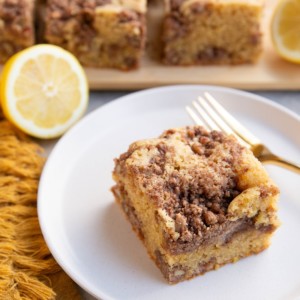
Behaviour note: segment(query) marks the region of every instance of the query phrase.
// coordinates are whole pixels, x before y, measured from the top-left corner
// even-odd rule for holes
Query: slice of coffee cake
[[[253,156],[252,152],[240,145],[233,136],[228,136],[216,131],[209,132],[204,128],[196,126],[169,130],[163,133],[159,138],[135,142],[130,146],[128,151],[115,160],[115,168],[113,174],[116,184],[112,189],[116,199],[127,216],[134,230],[139,234],[151,256],[161,270],[168,282],[173,283],[188,279],[244,257],[260,252],[269,246],[272,234],[278,226],[278,220],[276,215],[279,190],[271,180],[259,161]]]
[[[6,62],[10,57],[19,51],[23,50],[23,49],[33,45],[35,41],[35,36],[34,23],[35,19],[34,14],[35,14],[34,9],[35,0],[0,0],[0,63],[2,64]]]
[[[146,4],[146,0],[96,0],[92,1],[76,0],[72,1],[62,0],[48,0],[47,3],[45,21],[45,32],[44,37],[47,42],[60,46],[73,53],[83,65],[91,67],[109,67],[125,70],[135,69],[139,66],[141,57],[144,49],[146,30],[145,16],[147,8]]]
[[[163,59],[166,64],[171,65],[220,64],[232,64],[253,63],[257,61],[262,51],[262,14],[265,0],[165,0],[166,6],[166,12],[163,29]]]

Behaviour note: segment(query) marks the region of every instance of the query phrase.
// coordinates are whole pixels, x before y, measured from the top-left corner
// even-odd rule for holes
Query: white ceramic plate
[[[230,89],[205,86],[175,86],[147,90],[129,95],[102,107],[86,117],[67,133],[58,143],[50,155],[42,175],[38,198],[38,212],[43,233],[50,249],[57,261],[76,282],[94,296],[104,299],[215,299],[263,299],[293,299],[300,296],[300,205],[299,192],[300,176],[276,167],[268,166],[270,174],[280,187],[282,193],[279,213],[282,225],[275,235],[271,247],[263,253],[245,259],[189,281],[171,286],[166,283],[156,266],[149,258],[142,244],[132,231],[130,226],[120,210],[114,202],[110,189],[113,184],[111,177],[113,166],[113,159],[126,150],[129,144],[135,140],[158,136],[164,129],[192,124],[184,109],[185,105],[189,103],[204,91],[209,91],[227,108],[270,147],[277,153],[295,161],[300,161],[300,118],[291,112],[260,97],[247,93]]]

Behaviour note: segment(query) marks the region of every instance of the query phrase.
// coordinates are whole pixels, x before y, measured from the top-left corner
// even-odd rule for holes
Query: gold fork
[[[235,135],[240,142],[245,146],[251,149],[254,155],[263,163],[270,163],[282,167],[300,174],[300,164],[295,163],[287,160],[274,154],[255,136],[239,122],[222,106],[221,106],[213,96],[206,92],[205,92],[203,97],[199,97],[198,101],[193,101],[194,110],[189,106],[186,107],[187,112],[196,124],[207,127],[211,130],[220,130],[226,133]]]

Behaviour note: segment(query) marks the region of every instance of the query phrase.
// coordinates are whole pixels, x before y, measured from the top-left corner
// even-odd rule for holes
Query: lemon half
[[[87,107],[88,101],[88,85],[85,73],[79,62],[73,55],[59,47],[45,44],[46,45],[37,45],[26,49],[13,56],[4,66],[0,83],[0,95],[2,108],[5,115],[10,121],[23,131],[35,137],[42,138],[53,138],[61,135],[77,121],[84,113]]]
[[[271,33],[273,44],[279,55],[289,61],[297,63],[300,63],[300,0],[280,0],[274,12],[273,17],[271,23]]]

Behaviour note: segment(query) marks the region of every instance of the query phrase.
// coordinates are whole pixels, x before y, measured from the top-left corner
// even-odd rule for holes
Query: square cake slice
[[[0,63],[5,63],[12,55],[21,50],[34,44],[35,39],[34,36],[34,0],[0,0]]]
[[[167,130],[159,138],[135,142],[129,147],[128,151],[115,160],[115,168],[113,174],[116,184],[112,189],[116,200],[130,221],[133,228],[142,240],[149,253],[169,283],[176,283],[217,268],[223,265],[260,252],[269,246],[272,234],[279,225],[277,217],[277,199],[280,191],[271,180],[259,161],[254,157],[251,151],[241,146],[233,136],[228,136],[216,131],[209,132],[201,126]]]
[[[46,11],[45,24],[45,40],[51,44],[55,44],[64,48],[73,53],[83,65],[93,67],[111,67],[126,70],[137,68],[139,65],[145,42],[145,24],[146,0],[91,0],[87,1],[81,0],[48,0]]]
[[[163,59],[166,64],[173,65],[218,64],[232,64],[251,63],[256,62],[262,50],[262,43],[261,20],[264,0],[166,0],[166,13],[163,28]]]

